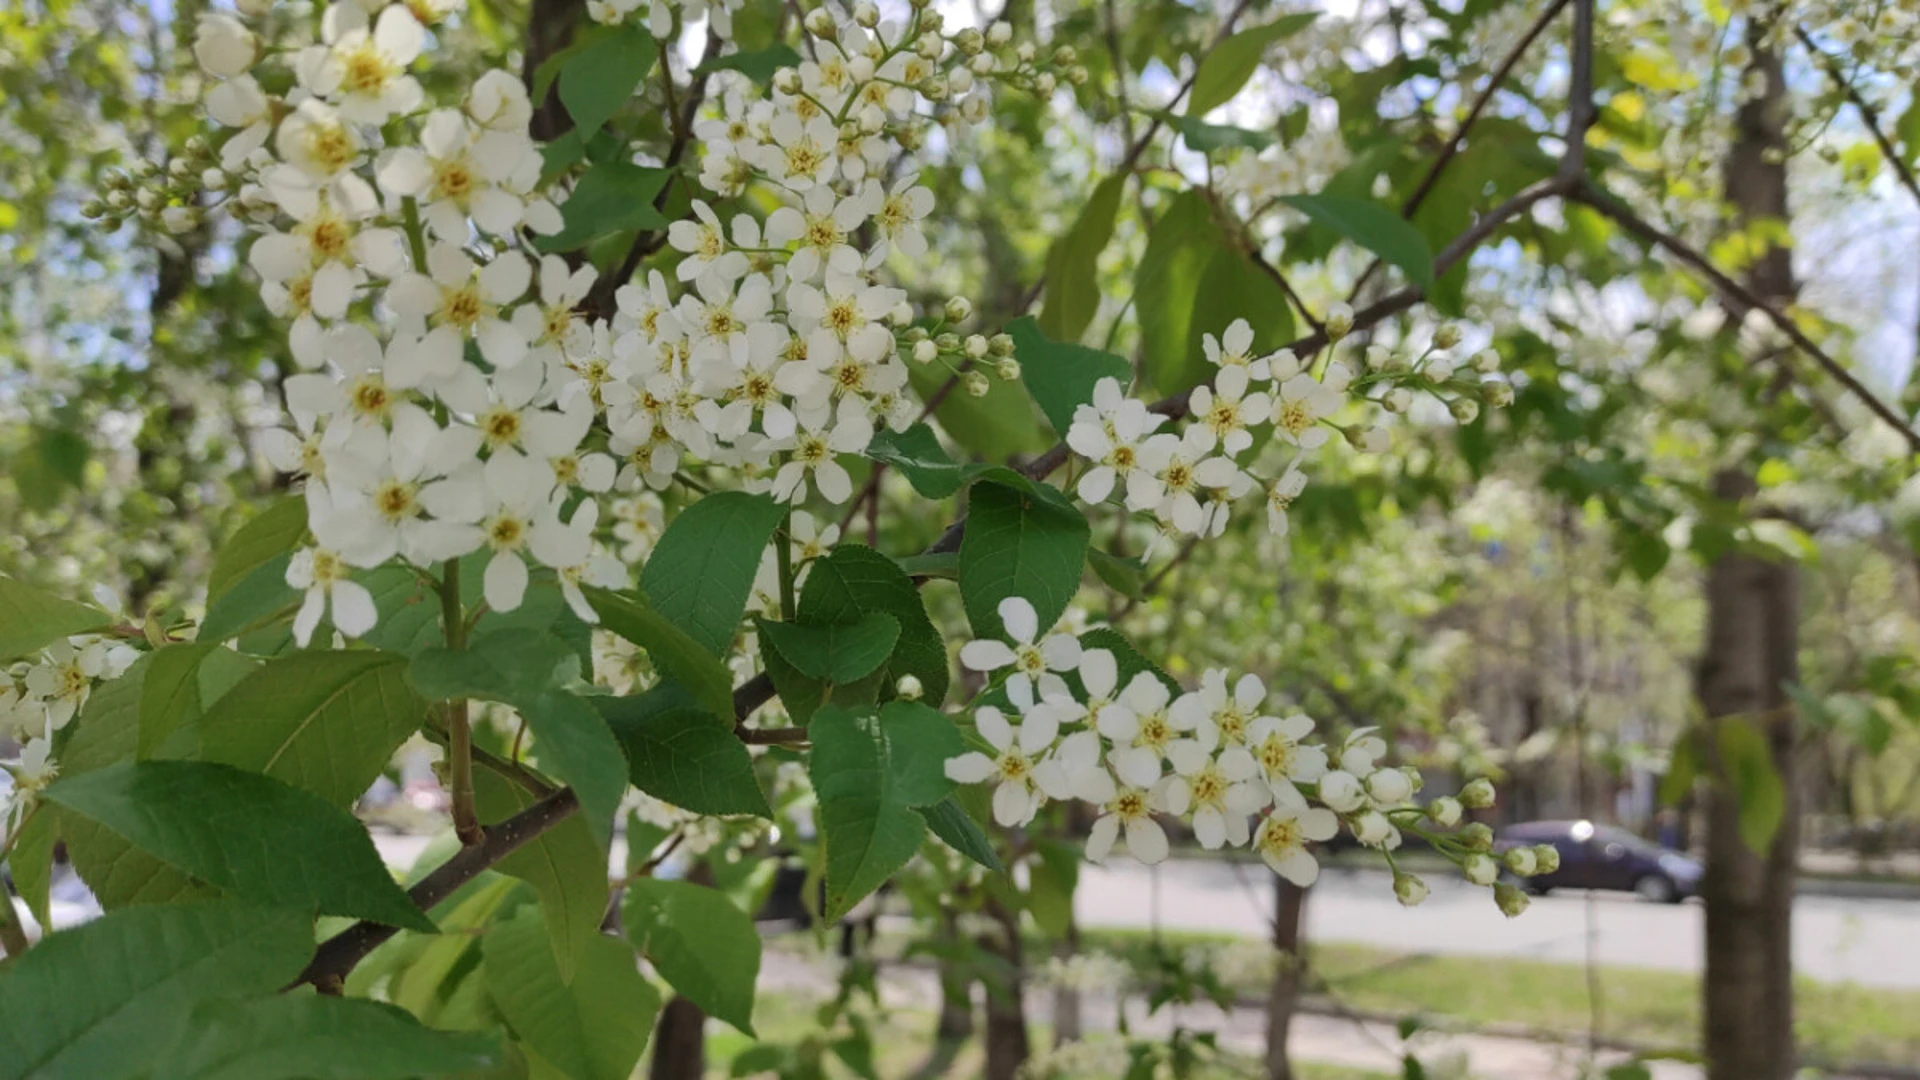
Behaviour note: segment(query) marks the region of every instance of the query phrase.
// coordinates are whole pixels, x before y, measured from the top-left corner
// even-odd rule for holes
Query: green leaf
[[[434,925],[392,880],[364,828],[355,819],[316,796],[257,773],[205,762],[152,761],[121,764],[55,782],[44,793],[48,800],[103,825],[162,860],[234,896],[309,911],[373,920],[397,927],[434,932]]]
[[[800,598],[798,616],[804,622],[835,623],[852,621],[867,613],[884,613],[894,618],[900,627],[888,667],[889,684],[910,673],[921,682],[924,701],[937,705],[945,700],[950,680],[945,642],[927,614],[924,601],[905,571],[885,556],[863,545],[843,543],[812,564]]]
[[[808,768],[819,803],[819,816],[825,859],[825,917],[838,919],[913,857],[927,833],[924,821],[912,812],[911,795],[926,795],[946,783],[943,766],[926,753],[911,753],[903,760],[896,758],[881,718],[871,712],[853,712],[831,704],[817,711],[809,728],[813,744]],[[902,771],[909,764],[916,770],[910,775]]]
[[[804,675],[833,684],[851,683],[873,672],[886,663],[900,634],[900,622],[889,614],[875,612],[863,615],[853,622],[842,624],[811,624],[762,621],[758,629],[794,668]]]
[[[23,505],[29,509],[42,512],[54,509],[68,490],[81,488],[91,448],[83,435],[65,428],[34,426],[30,440],[9,462],[10,477]],[[12,204],[0,201],[0,215],[13,209]]]
[[[1218,44],[1200,63],[1185,109],[1187,116],[1200,117],[1235,96],[1259,66],[1267,47],[1307,28],[1317,19],[1316,12],[1301,12],[1281,16],[1272,23],[1238,32]]]
[[[652,608],[712,654],[722,658],[730,651],[767,543],[786,516],[787,508],[766,496],[735,492],[721,492],[706,496],[684,510],[666,527],[648,560],[639,583]]]
[[[302,652],[267,663],[243,679],[210,707],[200,721],[201,758],[264,774],[313,793],[335,806],[348,807],[381,774],[396,748],[417,730],[426,716],[426,703],[407,685],[405,657],[371,650]]]
[[[213,643],[172,643],[152,652],[148,672],[142,686],[137,753],[140,758],[184,755],[160,753],[164,745],[197,744],[197,724],[206,708],[259,666],[260,662]]]
[[[583,590],[606,630],[646,649],[653,663],[673,681],[685,687],[708,712],[712,720],[731,729],[734,719],[731,678],[725,666],[684,632],[636,597],[590,587]]]
[[[929,553],[922,553],[894,560],[901,571],[910,578],[957,580],[959,560],[957,550]]]
[[[583,138],[591,136],[625,105],[652,68],[658,51],[653,38],[640,26],[629,23],[597,35],[566,61],[557,78],[560,99]]]
[[[172,906],[147,906],[111,913],[88,924],[49,936],[0,974],[0,1080],[70,1077],[91,1080],[133,1080],[147,1075],[157,1045],[182,1030],[193,1007],[209,998],[271,993],[295,978],[315,951],[311,919],[298,912],[223,901]]]
[[[286,495],[275,499],[238,529],[217,552],[208,581],[207,593],[209,608],[231,588],[257,569],[279,556],[290,554],[307,533],[307,510],[304,498],[297,495]]]
[[[497,923],[484,935],[484,972],[489,995],[513,1033],[559,1075],[574,1080],[628,1080],[644,1049],[660,1004],[658,992],[639,972],[630,947],[614,938],[596,934],[581,957],[580,969],[570,983],[561,978],[536,909],[524,909],[511,919]]]
[[[1281,201],[1301,212],[1318,224],[1327,227],[1378,255],[1382,260],[1403,270],[1411,281],[1426,291],[1434,288],[1433,253],[1418,229],[1394,212],[1371,200],[1323,193],[1315,195],[1282,196]]]
[[[1123,389],[1131,380],[1131,365],[1120,356],[1083,346],[1049,341],[1032,317],[1023,317],[1008,325],[1007,330],[1015,342],[1015,354],[1021,365],[1021,377],[1031,395],[1039,405],[1057,434],[1064,438],[1078,405],[1091,403],[1095,384],[1103,378],[1114,378]]]
[[[1083,649],[1103,649],[1112,653],[1115,659],[1117,681],[1120,686],[1125,686],[1136,675],[1142,672],[1150,672],[1176,697],[1185,691],[1169,674],[1143,655],[1125,636],[1110,627],[1100,627],[1080,635],[1079,640]]]
[[[750,916],[720,891],[693,883],[644,878],[632,882],[622,913],[625,930],[632,943],[679,994],[748,1035],[753,1035],[752,1018],[755,986],[761,964],[761,940]]]
[[[1211,380],[1217,369],[1205,356],[1204,336],[1209,333],[1219,338],[1234,320],[1245,317],[1254,333],[1253,348],[1255,355],[1273,351],[1295,339],[1296,332],[1293,309],[1284,289],[1274,278],[1253,264],[1247,255],[1229,245],[1217,251],[1202,272],[1199,295],[1195,297],[1183,368],[1177,382],[1183,388]]]
[[[32,815],[11,837],[12,848],[5,862],[15,889],[41,927],[51,927],[50,908],[50,895],[54,849],[57,838],[54,825],[55,814],[42,812]]]
[[[1648,582],[1658,575],[1668,562],[1671,552],[1669,545],[1659,533],[1640,529],[1634,529],[1624,534],[1626,562],[1642,582]]]
[[[1209,155],[1220,150],[1237,148],[1258,150],[1274,145],[1278,138],[1269,132],[1251,130],[1232,126],[1210,124],[1190,116],[1179,116],[1163,113],[1159,114],[1178,131],[1192,150]]]
[[[223,641],[268,624],[277,617],[291,618],[301,595],[286,583],[285,576],[292,554],[283,552],[248,570],[224,589],[217,599],[211,599],[197,634],[198,640],[210,642]]]
[[[1050,249],[1046,263],[1045,300],[1038,325],[1046,334],[1059,341],[1077,342],[1097,312],[1101,296],[1097,275],[1097,260],[1111,239],[1127,178],[1124,173],[1108,177],[1095,187],[1071,227]]]
[[[986,395],[977,398],[961,387],[945,393],[933,414],[941,431],[969,454],[981,460],[1005,460],[1021,453],[1037,452],[1053,441],[1045,438],[1024,387],[1007,380],[988,377]],[[938,364],[908,364],[910,382],[924,401],[939,393],[952,375]]]
[[[1121,558],[1096,548],[1088,550],[1088,560],[1097,577],[1105,584],[1119,594],[1137,601],[1145,599],[1143,575],[1145,562],[1138,558]]]
[[[891,771],[896,780],[901,799],[915,809],[935,805],[951,796],[953,784],[945,775],[945,762],[966,752],[967,746],[958,729],[945,714],[920,702],[897,700],[881,706],[879,717],[891,760]]]
[[[574,814],[508,855],[493,869],[528,883],[538,896],[559,971],[564,979],[571,980],[577,971],[580,955],[598,934],[611,897],[606,856],[584,818]],[[533,804],[533,797],[487,769],[474,770],[476,809],[484,822],[500,822]]]
[[[1146,249],[1135,271],[1134,290],[1144,372],[1161,394],[1177,393],[1197,384],[1207,374],[1199,351],[1202,331],[1218,333],[1225,327],[1195,327],[1194,311],[1209,265],[1229,246],[1202,193],[1190,189],[1174,197],[1150,229]]]
[[[976,637],[1004,637],[998,606],[1006,597],[1019,596],[1031,602],[1043,630],[1057,622],[1078,589],[1091,530],[1082,514],[1056,490],[1038,483],[1028,492],[1000,483],[982,481],[972,488],[967,524],[960,551],[960,589],[968,619]]]
[[[731,53],[703,64],[694,71],[695,76],[704,76],[714,71],[725,70],[739,71],[763,87],[769,84],[778,70],[788,67],[797,67],[802,61],[800,54],[786,44],[776,44],[767,48]]]
[[[951,795],[939,802],[916,810],[926,822],[932,832],[950,847],[980,865],[995,872],[1004,872],[1004,867],[983,830]]]
[[[412,1080],[416,1077],[464,1073],[498,1064],[499,1046],[495,1036],[434,1031],[400,1008],[378,1002],[312,995],[205,1001],[196,1008],[180,1040],[158,1059],[155,1080]]]
[[[943,499],[951,496],[985,468],[981,465],[956,463],[947,453],[930,427],[924,423],[915,423],[900,433],[883,428],[869,443],[865,454],[871,459],[886,463],[899,470],[918,494],[931,499]]]
[[[70,601],[29,587],[9,577],[0,576],[0,661],[30,655],[59,639],[104,628],[112,619],[100,609]]]
[[[1761,725],[1740,717],[1728,716],[1714,720],[1724,780],[1738,804],[1739,831],[1743,841],[1756,854],[1765,856],[1784,817],[1786,798],[1780,775],[1774,765],[1768,738]]]
[[[695,813],[713,815],[749,814],[771,819],[772,812],[755,777],[750,753],[730,729],[715,725],[699,703],[679,685],[668,681],[638,696],[596,699],[595,704],[625,751],[631,783],[643,792]]]
[[[581,176],[561,210],[564,226],[560,233],[537,240],[536,249],[546,253],[576,250],[603,236],[624,231],[665,229],[670,222],[653,206],[656,198],[674,174],[673,169],[644,167],[617,160],[596,164]]]

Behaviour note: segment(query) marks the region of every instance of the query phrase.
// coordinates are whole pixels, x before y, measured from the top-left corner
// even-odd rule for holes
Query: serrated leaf
[[[590,938],[597,936],[611,896],[606,857],[585,820],[575,814],[506,856],[492,869],[528,883],[538,896],[561,978],[571,980],[577,971],[579,959]],[[488,770],[476,769],[473,776],[477,811],[484,822],[497,823],[534,804],[534,797]]]
[[[1071,227],[1049,250],[1046,267],[1044,303],[1038,325],[1049,336],[1062,342],[1077,342],[1099,309],[1100,293],[1097,275],[1097,260],[1111,239],[1127,178],[1124,173],[1108,177],[1093,189]]]
[[[41,927],[51,927],[50,897],[54,848],[57,838],[54,825],[55,814],[43,812],[31,815],[12,835],[6,865],[15,890]]]
[[[711,721],[731,727],[734,720],[731,678],[725,666],[697,642],[637,597],[589,587],[583,590],[606,630],[646,649],[655,666],[686,689],[706,710]]]
[[[581,248],[603,236],[625,231],[665,229],[670,222],[653,206],[656,198],[674,174],[672,169],[645,167],[617,160],[592,165],[579,179],[561,210],[564,229],[553,236],[540,238],[535,245],[540,252],[565,252]]]
[[[754,775],[751,755],[732,731],[714,724],[696,700],[676,683],[667,682],[634,697],[596,699],[595,704],[625,751],[631,783],[639,790],[694,813],[714,815],[749,814],[771,819],[772,812]]]
[[[425,719],[426,703],[406,684],[406,658],[372,650],[302,652],[269,662],[243,679],[209,708],[200,721],[201,758],[264,774],[315,794],[335,806],[350,806],[378,777],[399,745],[415,732]]]
[[[596,36],[577,52],[572,54],[560,69],[557,79],[560,100],[583,137],[592,137],[633,95],[635,90],[652,69],[658,51],[652,36],[640,26],[629,23]]]
[[[945,642],[927,614],[924,601],[905,570],[880,553],[861,545],[845,542],[812,564],[800,598],[798,614],[802,621],[844,622],[870,612],[884,612],[898,621],[899,633],[889,661],[888,678],[894,680],[911,674],[922,684],[923,700],[936,706],[945,700],[950,680]]]
[[[1143,580],[1144,564],[1139,558],[1121,558],[1095,548],[1088,551],[1088,561],[1096,576],[1107,586],[1123,596],[1138,601],[1146,599]]]
[[[135,907],[48,937],[0,974],[0,1080],[63,1077],[110,1080],[146,1077],[156,1045],[182,1029],[192,1008],[206,999],[273,992],[300,973],[315,949],[311,919],[295,911],[220,901],[180,905]]]
[[[1391,210],[1371,200],[1333,194],[1281,196],[1280,200],[1320,224],[1359,244],[1405,272],[1411,282],[1425,290],[1433,289],[1433,252],[1418,229]]]
[[[643,1052],[660,1004],[658,991],[639,973],[630,947],[616,939],[597,934],[582,955],[579,970],[571,982],[561,979],[536,909],[524,909],[513,918],[495,924],[485,935],[483,950],[487,992],[515,1035],[568,1080],[628,1080]]]
[[[768,497],[740,492],[720,492],[705,496],[681,512],[663,532],[648,559],[640,583],[650,607],[718,658],[730,651],[767,544],[786,516],[787,508]]]
[[[901,798],[909,806],[920,808],[938,804],[952,794],[953,784],[945,775],[945,762],[966,752],[966,744],[958,729],[945,714],[920,702],[897,700],[881,706],[879,714],[881,729],[885,736],[893,775]]]
[[[697,78],[721,69],[739,71],[761,86],[769,84],[778,70],[788,67],[797,67],[802,61],[800,54],[786,44],[775,44],[768,48],[730,53],[703,64],[693,72]]]
[[[1134,302],[1139,329],[1143,371],[1159,392],[1169,394],[1184,391],[1204,377],[1204,370],[1195,367],[1190,358],[1198,351],[1201,332],[1223,328],[1194,327],[1194,311],[1205,273],[1217,255],[1228,247],[1226,238],[1214,221],[1203,193],[1190,190],[1175,196],[1151,227],[1146,247],[1134,275]]]
[[[622,914],[627,937],[677,992],[709,1013],[751,1036],[755,986],[761,964],[761,940],[750,916],[719,890],[687,882],[641,878],[631,884]]]
[[[923,423],[916,423],[899,433],[883,427],[870,442],[865,452],[868,457],[897,468],[918,494],[931,499],[943,499],[951,496],[986,467],[978,464],[954,462],[940,444],[932,429]]]
[[[1030,601],[1043,629],[1055,624],[1078,589],[1091,530],[1081,513],[1053,488],[1036,484],[1025,490],[983,480],[973,487],[959,561],[959,583],[964,606],[975,637],[1005,637],[998,607],[1002,600],[1016,595]]]
[[[1004,866],[993,849],[990,840],[982,829],[951,795],[939,802],[916,810],[926,822],[932,832],[951,848],[980,865],[995,872],[1004,872]]]
[[[246,571],[226,588],[217,599],[211,600],[197,632],[198,640],[210,642],[224,641],[269,624],[276,618],[292,618],[301,595],[285,583],[285,576],[292,554],[283,552]]]
[[[44,792],[47,800],[109,828],[143,850],[235,897],[310,911],[372,920],[398,927],[433,932],[435,927],[391,878],[364,828],[350,815],[310,793],[258,774],[218,764],[182,761],[149,761],[121,764],[55,782]]]
[[[1278,139],[1272,133],[1224,125],[1210,124],[1190,116],[1162,115],[1179,133],[1190,148],[1203,154],[1211,154],[1220,150],[1237,148],[1258,150],[1274,145]]]
[[[434,1031],[400,1008],[378,1002],[313,995],[206,1001],[195,1009],[181,1039],[159,1058],[154,1080],[410,1080],[491,1067],[499,1060],[499,1039],[490,1035]]]
[[[290,554],[307,533],[307,510],[305,500],[298,495],[287,495],[275,499],[264,509],[244,523],[218,550],[208,579],[207,594],[209,608],[234,585],[244,579],[256,569],[279,556]]]
[[[1235,96],[1257,70],[1267,48],[1276,42],[1304,30],[1318,18],[1317,12],[1301,12],[1279,16],[1274,22],[1235,33],[1217,45],[1200,63],[1186,106],[1186,115],[1200,117]]]
[[[1131,380],[1131,365],[1120,356],[1075,344],[1050,341],[1032,317],[1022,317],[1009,324],[1007,330],[1015,342],[1015,354],[1021,365],[1021,377],[1029,392],[1059,436],[1065,437],[1077,407],[1091,402],[1095,385],[1103,378],[1114,378],[1123,389]]]
[[[900,623],[892,616],[878,611],[862,615],[855,621],[842,624],[823,623],[811,624],[762,621],[758,629],[797,671],[812,678],[835,684],[848,684],[874,672],[886,663],[900,634]]]
[[[104,628],[111,622],[110,616],[100,609],[71,601],[27,586],[10,577],[0,576],[0,661],[30,655],[59,639]]]
[[[943,766],[924,753],[908,755],[907,760],[896,759],[879,716],[870,711],[854,712],[831,704],[817,711],[808,729],[813,743],[808,770],[819,802],[819,819],[825,858],[825,917],[837,920],[912,858],[926,835],[926,824],[914,813],[910,795],[926,795],[946,782]],[[901,771],[911,764],[914,773]]]

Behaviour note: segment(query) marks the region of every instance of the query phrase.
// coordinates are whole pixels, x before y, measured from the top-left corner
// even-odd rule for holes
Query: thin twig
[[[737,724],[735,730],[736,736],[744,743],[751,745],[790,745],[809,741],[809,731],[806,727],[752,728]],[[751,681],[741,688],[752,685]]]
[[[1855,107],[1889,165],[1893,168],[1901,182],[1916,199],[1920,202],[1920,182],[1886,134],[1878,113],[1846,76],[1834,59],[1818,46],[1803,26],[1795,26],[1796,35],[1812,55],[1818,59],[1837,87]]]
[[[1920,452],[1920,433],[1915,432],[1908,421],[1878,397],[1839,362],[1810,339],[1789,316],[1745,286],[1720,271],[1705,256],[1679,238],[1646,221],[1616,197],[1586,182],[1569,192],[1569,197],[1602,213],[1642,239],[1665,250],[1690,267],[1728,299],[1749,310],[1759,311],[1802,351],[1884,422],[1901,435],[1915,452]]]

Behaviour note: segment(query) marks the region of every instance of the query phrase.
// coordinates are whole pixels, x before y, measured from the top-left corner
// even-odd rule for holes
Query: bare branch
[[[1889,165],[1893,168],[1904,187],[1920,202],[1920,182],[1887,135],[1878,113],[1846,76],[1835,59],[1819,48],[1804,27],[1796,26],[1795,33],[1806,48],[1821,63],[1835,85],[1855,107]]]

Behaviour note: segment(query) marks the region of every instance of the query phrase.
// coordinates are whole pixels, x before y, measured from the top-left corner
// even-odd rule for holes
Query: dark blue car
[[[1540,895],[1556,888],[1631,891],[1650,901],[1674,903],[1697,894],[1704,867],[1687,854],[1663,847],[1620,828],[1584,820],[1525,822],[1500,829],[1496,849],[1500,850],[1519,845],[1551,844],[1560,854],[1560,866],[1555,872],[1521,880],[1521,886]]]

